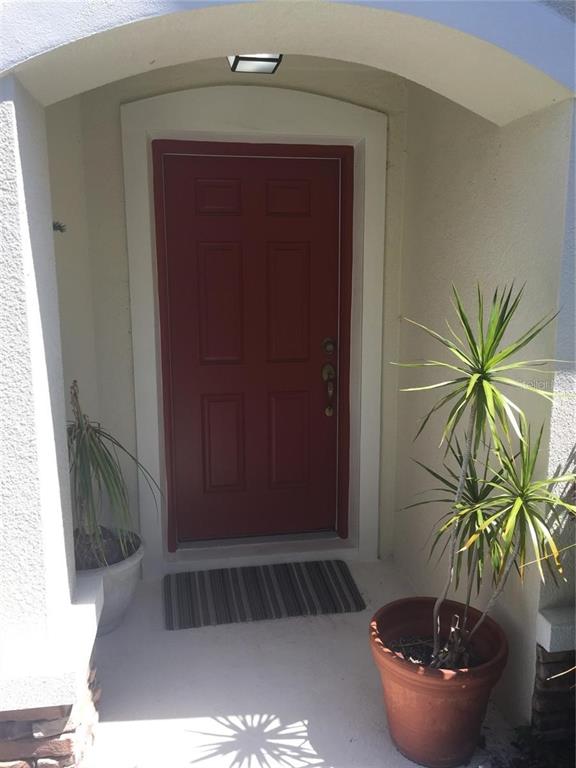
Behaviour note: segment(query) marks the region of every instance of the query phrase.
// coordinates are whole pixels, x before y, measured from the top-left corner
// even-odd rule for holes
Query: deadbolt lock
[[[327,337],[323,339],[321,346],[326,355],[331,355],[335,352],[336,346],[335,340],[331,337]]]

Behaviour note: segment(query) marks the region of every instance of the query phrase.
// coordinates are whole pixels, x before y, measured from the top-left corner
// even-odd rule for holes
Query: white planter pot
[[[118,627],[121,623],[130,604],[140,577],[140,565],[144,552],[142,541],[137,551],[128,558],[118,563],[100,568],[77,572],[77,578],[90,577],[97,575],[102,576],[103,588],[103,607],[98,626],[98,636],[105,635]]]

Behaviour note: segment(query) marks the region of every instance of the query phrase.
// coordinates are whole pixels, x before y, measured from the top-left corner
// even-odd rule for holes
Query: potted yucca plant
[[[143,541],[134,530],[129,505],[127,489],[119,459],[120,454],[127,456],[142,474],[154,496],[159,487],[146,468],[113,436],[98,422],[90,420],[80,407],[78,383],[74,381],[70,389],[72,418],[67,425],[67,431],[74,530],[74,548],[78,575],[99,573],[103,580],[104,602],[99,625],[99,635],[109,632],[121,622],[131,600],[138,581],[140,564],[144,553]]]
[[[488,616],[514,568],[521,576],[532,552],[544,579],[543,563],[555,578],[562,573],[561,557],[554,536],[558,516],[576,513],[565,492],[576,476],[570,472],[541,480],[536,475],[542,429],[534,440],[524,412],[509,394],[519,388],[550,400],[551,394],[512,377],[514,373],[538,370],[552,360],[517,361],[513,358],[554,319],[554,315],[541,319],[513,342],[505,342],[506,334],[524,293],[511,287],[495,291],[486,313],[480,287],[477,292],[477,319],[473,324],[455,288],[453,294],[458,327],[456,332],[448,323],[448,337],[411,320],[450,353],[448,359],[406,364],[442,370],[442,381],[404,391],[443,390],[443,394],[422,420],[417,437],[436,413],[446,412],[441,441],[445,444],[445,463],[440,471],[421,465],[438,483],[432,495],[413,505],[443,502],[449,508],[440,521],[433,547],[443,540],[449,564],[445,588],[437,599],[424,597],[399,600],[380,609],[371,621],[370,634],[373,656],[380,671],[391,734],[398,749],[415,762],[436,768],[466,764],[476,747],[489,696],[507,661],[507,640],[501,628]],[[489,577],[492,581],[492,592],[484,612],[471,606],[472,593]],[[450,589],[456,590],[463,577],[467,580],[465,603],[447,600]]]

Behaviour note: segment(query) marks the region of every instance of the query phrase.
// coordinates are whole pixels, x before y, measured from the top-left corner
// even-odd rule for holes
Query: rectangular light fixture
[[[227,57],[231,68],[233,72],[244,73],[255,73],[272,74],[276,72],[282,60],[282,54],[276,53],[258,53],[254,54],[238,54]]]

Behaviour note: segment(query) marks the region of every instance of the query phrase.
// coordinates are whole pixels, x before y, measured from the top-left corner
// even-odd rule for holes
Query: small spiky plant
[[[81,570],[105,566],[130,556],[139,546],[139,538],[132,530],[132,520],[129,507],[127,488],[119,460],[119,452],[131,459],[146,481],[156,501],[155,491],[160,490],[155,480],[144,466],[114,437],[97,422],[90,420],[80,407],[78,382],[74,381],[70,389],[73,419],[68,422],[67,431],[75,537],[76,565]],[[103,504],[105,497],[108,501],[109,513],[115,527],[112,531],[101,524]]]
[[[453,287],[454,305],[459,326],[458,334],[447,322],[449,337],[409,319],[451,353],[452,361],[430,360],[402,365],[409,367],[432,367],[450,376],[432,385],[408,388],[402,391],[447,390],[425,415],[417,433],[417,438],[435,413],[449,408],[442,432],[442,442],[456,464],[456,470],[445,464],[446,474],[442,475],[422,465],[442,486],[435,491],[449,492],[449,496],[430,498],[418,504],[442,501],[450,504],[450,509],[440,523],[434,543],[447,536],[448,576],[444,588],[434,605],[432,666],[458,668],[464,666],[473,636],[504,588],[513,566],[523,573],[529,546],[533,549],[543,579],[545,574],[540,564],[543,560],[555,575],[562,574],[562,564],[554,537],[554,521],[560,515],[576,513],[576,508],[558,488],[573,483],[576,476],[570,472],[541,480],[534,478],[542,433],[532,442],[525,413],[510,397],[510,391],[521,389],[551,400],[552,394],[510,377],[515,372],[538,371],[553,360],[545,359],[518,361],[513,358],[551,323],[555,315],[545,316],[510,344],[503,341],[521,300],[524,288],[517,291],[511,286],[494,292],[487,315],[481,289],[477,288],[477,321],[472,323],[457,291]],[[439,621],[440,608],[450,589],[458,585],[465,555],[468,583],[465,615],[455,618],[448,640],[442,648]],[[485,612],[474,628],[467,627],[467,611],[474,582],[478,590],[486,572],[487,561],[491,566],[494,589]],[[455,433],[464,418],[466,422],[462,449]]]

